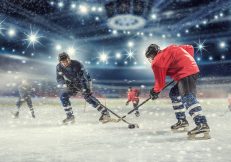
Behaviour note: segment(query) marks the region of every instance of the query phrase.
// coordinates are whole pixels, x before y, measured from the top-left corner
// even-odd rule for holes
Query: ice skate
[[[139,111],[136,111],[135,114],[136,117],[139,117],[140,115]]]
[[[188,139],[191,140],[204,140],[209,139],[211,138],[209,133],[210,131],[210,129],[207,123],[203,124],[200,124],[196,126],[197,127],[188,132]]]
[[[12,117],[16,119],[19,117],[19,112],[14,112],[16,113],[12,113]]]
[[[175,124],[171,126],[171,130],[176,133],[179,132],[184,132],[188,131],[188,127],[189,125],[187,120],[185,119],[179,119],[181,120],[177,120],[179,121]]]
[[[100,122],[104,124],[110,122],[117,122],[119,121],[115,119],[110,117],[110,115],[108,111],[103,111],[101,117],[99,119]]]
[[[74,115],[67,115],[67,118],[63,120],[63,123],[64,125],[71,124],[75,123],[75,119]]]
[[[35,116],[34,112],[31,112],[32,118],[35,118]]]

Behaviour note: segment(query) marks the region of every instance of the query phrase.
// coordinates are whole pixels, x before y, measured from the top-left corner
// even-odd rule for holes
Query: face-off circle
[[[123,15],[118,15],[113,17],[109,19],[108,20],[108,26],[113,29],[118,30],[134,30],[139,29],[145,26],[146,22],[146,20],[142,17],[134,15],[128,14],[121,14]]]

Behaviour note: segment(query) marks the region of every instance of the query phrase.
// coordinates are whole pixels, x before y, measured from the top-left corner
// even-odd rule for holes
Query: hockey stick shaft
[[[106,109],[111,113],[116,116],[119,120],[118,121],[122,120],[123,122],[129,124],[130,126],[130,124],[138,126],[136,125],[138,124],[134,124],[127,121],[114,112],[105,106],[101,104],[100,104],[102,107]]]
[[[148,98],[139,105],[127,113],[127,115],[124,115],[121,119],[127,118],[126,117],[126,116],[137,110],[138,110],[138,108],[145,104],[147,102],[152,98],[150,97]],[[174,82],[174,80],[170,82],[166,85],[165,86],[162,90],[163,91],[165,89]]]
[[[99,105],[106,109],[111,113],[117,117],[118,119],[118,123],[121,119],[124,123],[127,123],[129,125],[136,125],[134,126],[139,127],[138,124],[134,124],[129,122],[124,119],[123,119],[117,114],[105,106],[103,105],[99,102],[98,103]],[[77,88],[79,87],[74,87]]]
[[[127,113],[128,116],[130,114],[139,108],[140,107],[151,99],[150,97],[148,98],[139,105]],[[121,117],[124,118],[124,117],[125,116]]]

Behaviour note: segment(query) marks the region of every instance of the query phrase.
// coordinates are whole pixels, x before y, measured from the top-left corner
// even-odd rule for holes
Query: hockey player
[[[18,87],[19,97],[17,102],[16,103],[17,109],[15,113],[13,115],[14,118],[18,118],[19,116],[19,112],[20,108],[22,105],[22,104],[26,102],[30,110],[32,117],[35,118],[34,110],[33,107],[31,98],[31,94],[33,90],[33,89],[26,80],[25,81],[24,79]]]
[[[171,89],[169,95],[172,101],[173,108],[175,112],[176,117],[178,122],[170,127],[174,131],[175,131],[189,127],[188,120],[187,122],[185,112],[187,108],[190,115],[193,119],[197,127],[188,132],[188,138],[198,138],[205,139],[210,138],[209,133],[210,129],[207,123],[206,117],[202,113],[202,108],[196,97],[196,82],[198,78],[199,69],[194,59],[194,50],[193,46],[189,45],[171,45],[161,51],[159,46],[155,44],[151,44],[147,49],[145,53],[146,57],[148,58],[152,65],[152,69],[154,73],[155,78],[155,82],[154,87],[150,91],[150,97],[153,99],[157,99],[158,95],[165,85],[166,76],[170,76],[176,83]],[[197,134],[202,134],[204,137],[198,137]]]
[[[92,94],[91,79],[89,75],[86,71],[84,67],[79,61],[75,60],[71,60],[68,54],[64,52],[59,54],[59,62],[56,68],[58,85],[61,89],[60,98],[62,105],[67,116],[63,121],[64,124],[73,123],[75,122],[75,118],[73,114],[71,103],[69,99],[72,96],[74,96],[79,92],[83,95],[84,99],[101,113],[101,117],[99,119],[100,122],[105,123],[113,120],[110,116],[108,111],[104,108],[101,105],[101,104]]]
[[[228,94],[228,110],[231,111],[231,94]]]
[[[138,107],[139,101],[139,96],[140,92],[139,90],[135,88],[130,87],[128,88],[127,97],[128,99],[126,103],[126,106],[129,105],[130,102],[132,102],[133,106],[134,109],[137,105]],[[138,118],[140,115],[139,111],[137,110],[135,113],[135,114]]]

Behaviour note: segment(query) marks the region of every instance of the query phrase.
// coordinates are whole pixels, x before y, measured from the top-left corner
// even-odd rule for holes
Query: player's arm
[[[183,49],[189,53],[193,58],[194,56],[194,47],[191,45],[180,45],[179,47],[183,48]]]
[[[63,76],[63,74],[59,66],[60,65],[57,65],[56,70],[56,79],[59,86],[61,86],[65,85],[65,80]]]
[[[18,90],[19,96],[22,98],[24,98],[24,95],[23,90],[19,85]]]
[[[81,85],[83,88],[83,92],[91,93],[92,89],[92,81],[90,76],[88,72],[87,72],[82,64],[80,64],[80,69],[79,73]]]
[[[126,103],[127,106],[131,100],[132,99],[130,94],[129,93],[128,91],[128,97]]]
[[[150,98],[154,100],[155,99],[157,99],[160,92],[162,90],[165,85],[166,73],[167,69],[163,67],[153,66],[152,67],[154,73],[155,79],[154,87],[150,90]]]
[[[156,93],[158,93],[162,90],[165,85],[166,75],[166,68],[160,67],[154,67],[153,70],[155,78],[155,83],[153,88]]]

